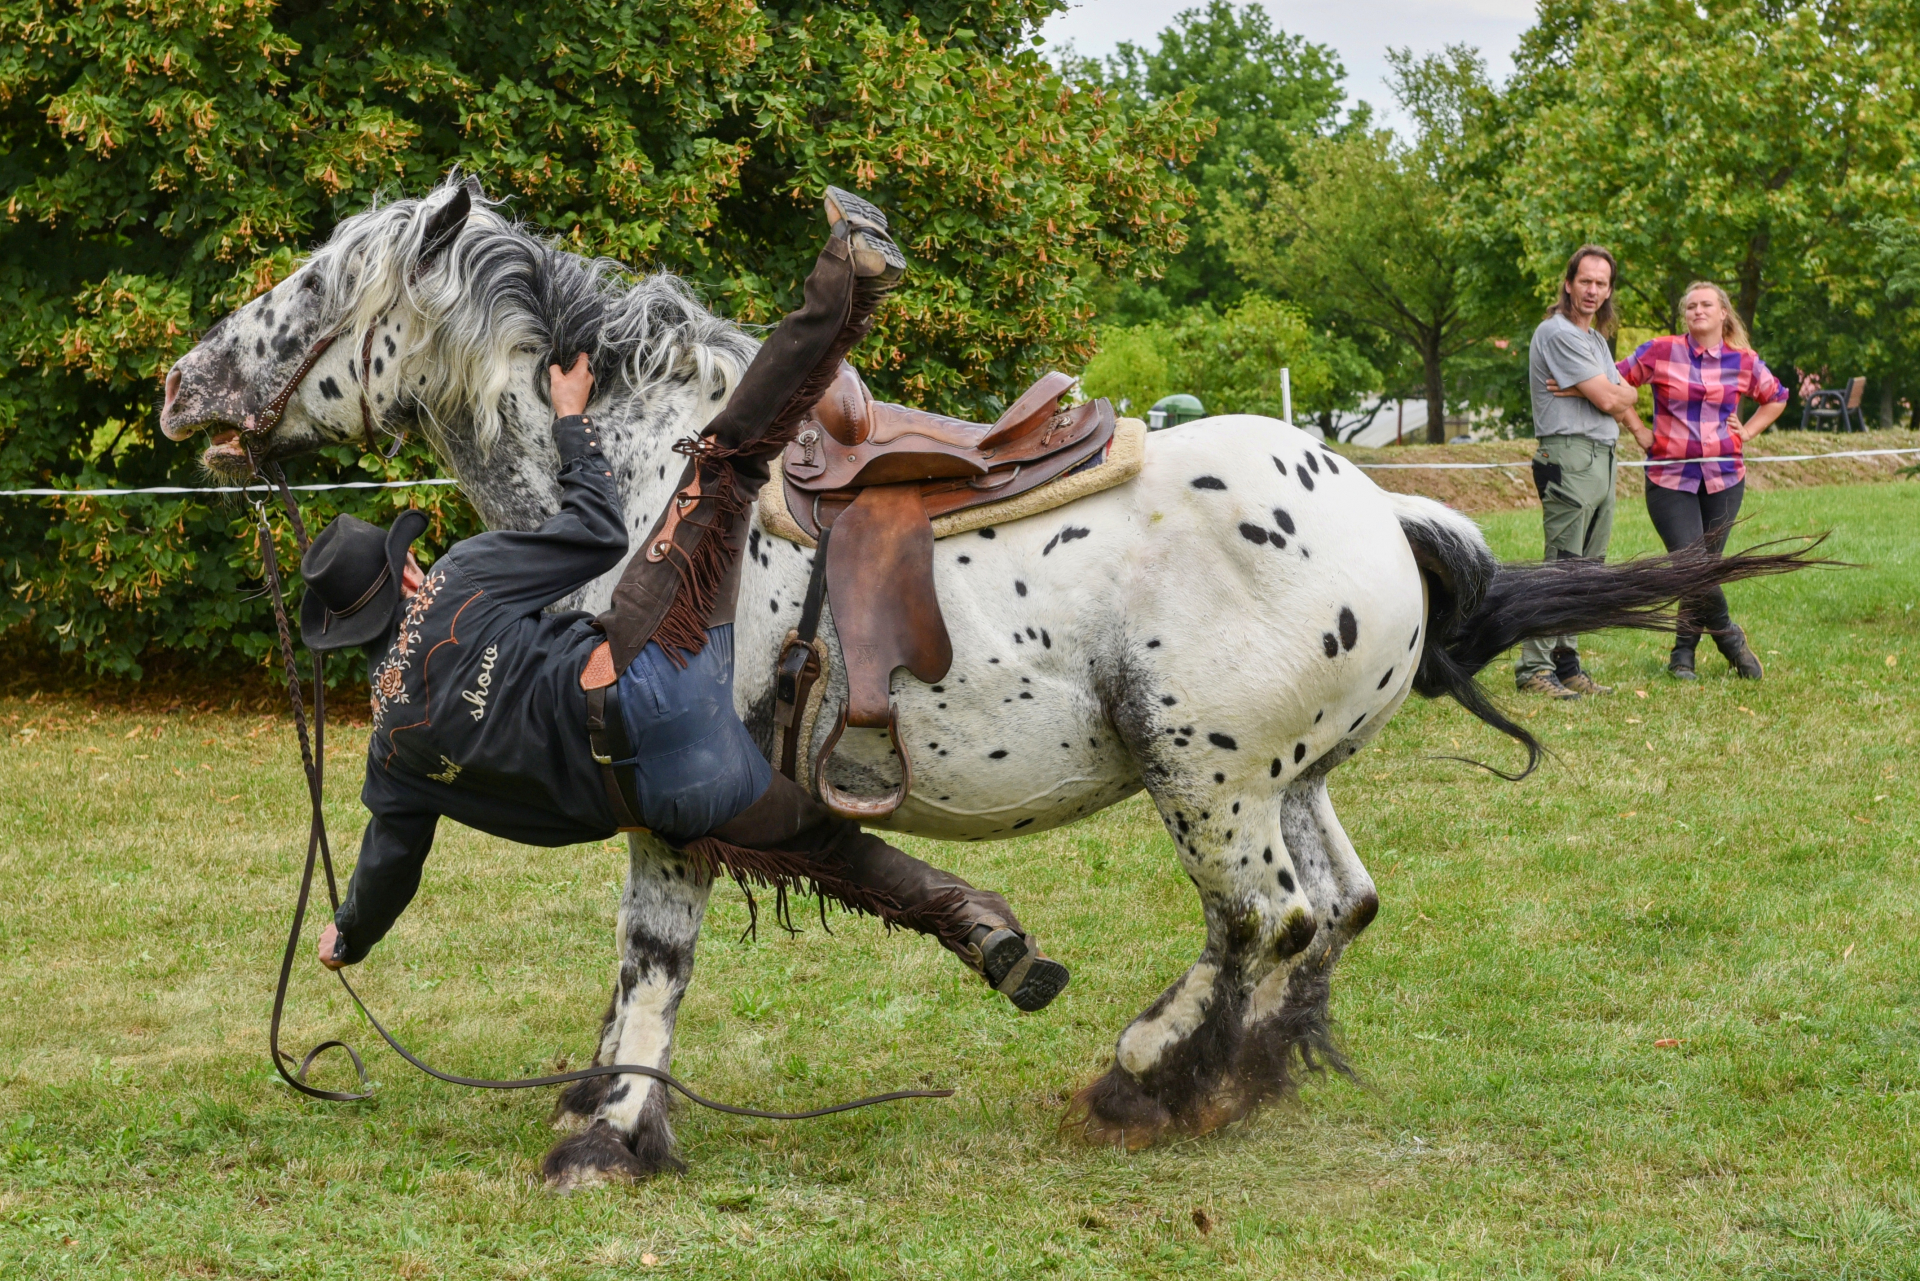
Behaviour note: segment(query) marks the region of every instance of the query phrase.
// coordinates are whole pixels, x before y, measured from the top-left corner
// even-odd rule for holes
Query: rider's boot
[[[874,205],[843,189],[828,187],[824,202],[830,227],[828,239],[804,285],[802,306],[786,315],[761,348],[727,403],[707,429],[725,449],[763,458],[784,445],[831,384],[846,356],[871,328],[878,307],[906,273],[906,259],[890,236],[886,218]]]
[[[707,855],[750,877],[811,882],[817,891],[885,921],[931,935],[1024,1012],[1044,1008],[1068,983],[1067,969],[1041,953],[1037,941],[1023,929],[1005,898],[903,853],[853,821],[839,818],[785,775],[776,773],[765,793],[751,807],[687,848]]]

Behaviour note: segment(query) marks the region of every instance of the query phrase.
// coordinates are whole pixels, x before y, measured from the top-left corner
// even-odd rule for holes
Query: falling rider
[[[388,530],[342,515],[319,534],[304,559],[303,639],[315,650],[369,649],[374,717],[363,800],[371,814],[347,895],[320,940],[320,961],[333,969],[361,961],[413,899],[441,816],[526,845],[554,846],[603,840],[620,830],[647,830],[686,855],[698,875],[733,874],[780,887],[805,885],[847,906],[935,937],[1023,1011],[1043,1008],[1068,982],[1065,967],[1043,956],[1004,898],[906,855],[828,808],[769,765],[733,709],[733,621],[749,508],[776,454],[795,433],[906,268],[881,212],[856,196],[828,188],[829,238],[805,284],[803,304],[770,335],[705,435],[678,447],[689,459],[674,499],[622,574],[608,613],[548,612],[547,607],[618,565],[629,547],[620,495],[587,410],[593,384],[586,357],[549,368],[561,509],[534,531],[493,531],[455,543],[424,574],[409,549],[427,523],[418,511],[404,512]]]

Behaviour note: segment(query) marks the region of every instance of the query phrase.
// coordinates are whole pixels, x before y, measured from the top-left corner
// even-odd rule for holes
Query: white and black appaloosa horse
[[[1078,1096],[1070,1124],[1090,1138],[1135,1145],[1236,1119],[1332,1056],[1324,1019],[1333,964],[1377,911],[1376,889],[1328,801],[1327,774],[1377,736],[1408,693],[1449,694],[1533,748],[1478,692],[1471,675],[1521,636],[1645,624],[1646,608],[1686,591],[1768,568],[1757,561],[1497,566],[1472,522],[1434,502],[1386,493],[1307,435],[1273,419],[1231,415],[1152,435],[1139,479],[1054,512],[938,542],[935,574],[956,660],[940,684],[895,679],[903,738],[915,751],[914,789],[888,826],[939,840],[993,840],[1067,824],[1146,789],[1159,810],[1206,914],[1207,942],[1198,960],[1120,1034],[1113,1067]],[[424,432],[490,527],[531,528],[558,507],[544,369],[560,355],[590,351],[598,389],[592,409],[619,475],[636,547],[667,499],[679,469],[672,445],[710,421],[755,350],[753,340],[709,313],[670,275],[638,280],[567,253],[506,222],[467,189],[451,186],[348,219],[296,274],[214,326],[168,376],[163,427],[173,439],[212,429],[207,465],[229,475],[246,468],[234,428],[251,423],[275,458],[377,433]],[[709,889],[671,849],[636,836],[620,914],[618,979],[595,1061],[666,1065]],[[548,1176],[563,1186],[676,1166],[663,1092],[651,1079],[601,1079],[563,1095],[561,1114],[592,1123],[549,1154]],[[746,722],[770,744],[774,655],[799,611],[813,553],[756,532],[749,545],[737,626],[738,694]],[[879,790],[890,773],[885,736],[876,733],[842,742],[842,784]],[[564,604],[597,611],[607,605],[616,570]]]

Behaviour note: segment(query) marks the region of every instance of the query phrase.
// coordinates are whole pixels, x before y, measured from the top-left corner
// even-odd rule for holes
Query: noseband
[[[277,428],[292,397],[320,359],[343,333],[344,329],[336,329],[315,341],[296,370],[258,415],[250,415],[239,431],[247,441],[249,459],[254,457],[253,442],[262,442]],[[374,330],[370,325],[363,340],[360,358],[361,369],[358,384],[359,406],[366,449],[389,460],[395,457],[405,441],[405,431],[394,434],[391,444],[383,449],[376,443],[373,410],[366,391],[371,371]]]

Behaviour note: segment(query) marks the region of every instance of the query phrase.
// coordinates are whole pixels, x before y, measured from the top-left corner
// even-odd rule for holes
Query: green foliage
[[[1147,110],[1185,95],[1198,119],[1211,123],[1214,129],[1182,171],[1199,192],[1195,219],[1203,229],[1225,197],[1257,180],[1256,165],[1290,175],[1293,154],[1304,138],[1363,126],[1370,115],[1362,103],[1342,126],[1344,70],[1333,49],[1275,29],[1267,11],[1256,2],[1237,10],[1226,0],[1207,0],[1206,5],[1180,12],[1152,49],[1122,42],[1104,66],[1087,62],[1073,64],[1073,71],[1120,94],[1131,110]],[[1128,284],[1118,289],[1111,312],[1121,322],[1166,318],[1175,310],[1205,302],[1220,310],[1235,304],[1248,289],[1219,246],[1198,234],[1167,266],[1163,280],[1153,284]]]
[[[1181,392],[1198,395],[1208,414],[1249,413],[1280,417],[1283,409],[1281,369],[1288,368],[1296,417],[1310,417],[1327,410],[1350,407],[1359,394],[1377,385],[1378,374],[1350,342],[1314,328],[1300,308],[1256,295],[1221,314],[1206,306],[1189,309],[1170,324],[1110,328],[1101,332],[1101,350],[1083,374],[1083,388],[1089,396],[1105,396],[1137,417],[1163,395]]]
[[[1910,0],[1739,0],[1703,9],[1686,0],[1626,0],[1613,4],[1566,8],[1524,80],[1537,108],[1523,126],[1524,146],[1507,179],[1508,200],[1534,275],[1543,282],[1556,276],[1568,251],[1585,239],[1607,244],[1622,260],[1622,301],[1631,320],[1671,333],[1681,292],[1695,278],[1723,283],[1776,371],[1832,366],[1835,378],[1862,372],[1907,378],[1919,354],[1913,318],[1894,314],[1874,259],[1873,216],[1915,214],[1920,200],[1920,8]]]
[[[1297,179],[1267,173],[1265,187],[1224,212],[1211,233],[1246,276],[1282,297],[1313,298],[1332,316],[1391,338],[1421,360],[1429,405],[1444,406],[1443,362],[1492,334],[1494,324],[1469,289],[1473,234],[1429,152],[1397,146],[1385,131],[1311,142],[1297,153]],[[1443,412],[1429,412],[1429,441],[1444,441]]]
[[[1053,0],[842,3],[763,8],[747,0],[558,0],[534,7],[496,5],[147,0],[0,0],[0,287],[12,303],[0,316],[0,487],[194,483],[191,454],[153,431],[158,377],[212,319],[291,273],[301,252],[384,189],[419,192],[457,163],[572,248],[689,274],[735,319],[763,324],[790,306],[819,239],[818,192],[829,181],[869,190],[895,216],[915,270],[861,353],[876,389],[914,404],[991,417],[1007,393],[1047,366],[1077,367],[1091,351],[1089,280],[1149,268],[1182,245],[1190,189],[1177,175],[1201,137],[1183,99],[1121,106],[1110,92],[1070,87],[1030,46]],[[133,674],[152,650],[259,657],[269,640],[240,508],[184,502],[0,501],[0,554],[10,579],[0,626],[81,651],[96,668]],[[447,537],[473,527],[457,495],[416,491],[340,500],[369,519],[411,500],[431,506]],[[416,450],[394,463],[340,457],[306,463],[307,476],[431,473],[432,461]]]

